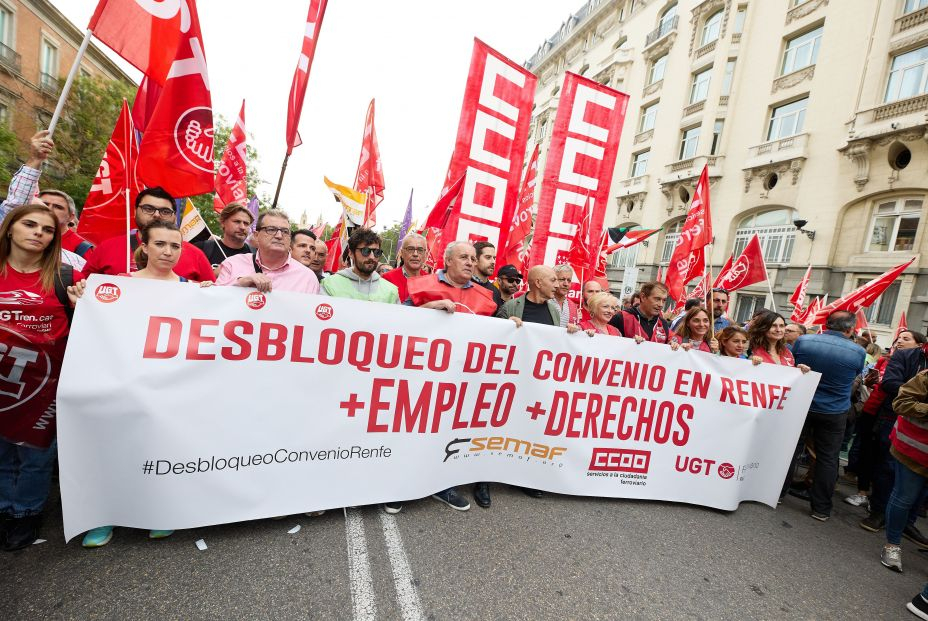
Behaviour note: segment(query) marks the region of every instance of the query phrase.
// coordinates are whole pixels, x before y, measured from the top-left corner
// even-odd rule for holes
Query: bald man
[[[518,298],[514,298],[504,303],[496,313],[497,317],[511,319],[519,325],[523,322],[538,323],[543,325],[560,326],[560,310],[554,299],[558,282],[556,273],[552,268],[542,265],[537,265],[530,269],[527,276],[528,290],[527,294]]]

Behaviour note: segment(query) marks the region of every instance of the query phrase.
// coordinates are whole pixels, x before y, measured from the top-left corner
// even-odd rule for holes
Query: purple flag
[[[258,214],[259,212],[259,203],[257,197],[253,196],[247,205],[248,211],[252,214],[253,220],[251,227],[251,233],[254,234],[256,230]]]
[[[413,189],[411,189],[409,200],[399,234],[399,241],[401,242],[408,232],[411,226],[412,218],[412,207]]]

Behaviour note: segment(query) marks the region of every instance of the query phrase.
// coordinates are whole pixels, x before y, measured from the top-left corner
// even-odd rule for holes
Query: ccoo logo
[[[255,291],[247,294],[245,301],[247,307],[254,310],[259,310],[265,306],[267,301],[266,296],[261,292]]]
[[[121,295],[121,291],[119,287],[112,283],[106,283],[99,285],[95,291],[95,296],[97,300],[103,303],[111,303],[117,301]]]

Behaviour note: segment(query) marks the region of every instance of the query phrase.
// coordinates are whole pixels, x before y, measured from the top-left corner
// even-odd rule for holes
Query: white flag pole
[[[77,74],[82,59],[89,44],[92,34],[91,30],[87,29],[83,40],[78,50],[64,85],[48,128],[49,138],[53,136],[54,132],[63,110],[65,103]]]

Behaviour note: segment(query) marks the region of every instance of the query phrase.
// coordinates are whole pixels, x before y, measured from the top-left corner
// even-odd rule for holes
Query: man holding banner
[[[668,290],[664,284],[657,282],[650,282],[643,285],[640,290],[640,305],[621,312],[615,315],[609,324],[617,328],[622,336],[633,338],[639,343],[645,340],[656,343],[669,343],[674,350],[679,345],[671,341],[673,334],[670,325],[662,315],[662,310],[667,298]]]

